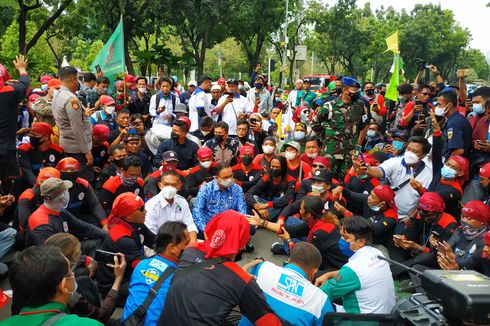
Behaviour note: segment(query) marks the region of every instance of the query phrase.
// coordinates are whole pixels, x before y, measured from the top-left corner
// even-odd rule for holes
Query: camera
[[[426,61],[420,58],[417,58],[414,60],[416,65],[417,65],[417,69],[418,71],[422,71],[426,69],[426,68],[430,68],[430,67]]]

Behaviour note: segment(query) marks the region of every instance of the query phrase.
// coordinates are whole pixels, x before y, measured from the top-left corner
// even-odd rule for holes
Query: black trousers
[[[72,157],[76,159],[80,164],[80,169],[79,176],[84,179],[86,179],[89,183],[93,184],[95,177],[94,171],[92,165],[89,166],[86,164],[87,162],[85,155],[86,154],[78,153],[65,153],[66,158],[67,157]]]

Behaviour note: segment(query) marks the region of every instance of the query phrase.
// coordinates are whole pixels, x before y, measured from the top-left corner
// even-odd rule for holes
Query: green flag
[[[100,69],[103,71],[104,75],[113,81],[116,74],[122,72],[126,70],[125,66],[124,43],[123,22],[122,17],[115,30],[107,42],[101,50],[96,58],[90,67],[93,72],[96,73],[96,67],[100,65]]]
[[[397,87],[399,86],[400,80],[400,56],[399,52],[394,54],[394,59],[392,68],[393,72],[385,95],[385,98],[389,99],[393,101],[397,101],[398,99],[398,94]]]

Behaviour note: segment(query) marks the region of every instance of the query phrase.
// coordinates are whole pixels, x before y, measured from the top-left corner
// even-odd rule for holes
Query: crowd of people
[[[471,269],[490,276],[490,127],[490,87],[481,87],[468,94],[463,74],[458,73],[459,85],[446,85],[435,66],[431,66],[434,82],[405,83],[398,86],[399,100],[385,100],[386,85],[367,81],[362,85],[351,76],[337,76],[320,93],[312,92],[310,80],[298,80],[289,92],[268,84],[259,64],[250,81],[220,78],[216,81],[205,75],[183,87],[176,77],[160,76],[153,86],[146,77],[127,75],[113,84],[102,72],[81,74],[72,66],[61,67],[57,76],[40,76],[41,88],[32,88],[23,55],[13,62],[20,76],[15,81],[0,64],[0,228],[0,260],[16,251],[0,268],[1,277],[9,276],[12,292],[12,316],[2,324],[56,325],[65,323],[143,325],[281,325],[321,325],[327,312],[345,312],[353,314],[391,314],[396,305],[395,281],[399,280],[403,291],[420,291],[420,279],[378,257],[383,255],[420,271],[427,269]],[[275,233],[279,241],[270,244],[273,255],[284,255],[284,266],[278,266],[259,257],[242,267],[236,264],[243,252],[254,252],[253,237],[259,228]],[[120,320],[111,319],[116,306],[124,309]]]

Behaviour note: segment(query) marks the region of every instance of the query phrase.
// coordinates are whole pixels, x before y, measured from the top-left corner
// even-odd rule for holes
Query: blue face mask
[[[375,136],[376,134],[377,133],[373,130],[368,130],[367,133],[367,137],[370,137],[371,138]]]
[[[441,177],[445,179],[454,179],[456,176],[457,172],[453,170],[453,169],[446,165],[444,165],[441,169]]]
[[[294,138],[297,140],[303,140],[305,137],[305,133],[302,131],[295,131],[294,134]]]
[[[338,242],[338,246],[340,251],[347,257],[351,257],[355,252],[350,249],[350,243],[345,240],[342,238],[340,238]]]
[[[483,106],[481,104],[475,103],[474,103],[472,107],[473,112],[478,115],[479,115],[483,114],[484,110]]]
[[[401,151],[403,149],[404,143],[405,142],[397,141],[393,141],[392,144],[394,148],[398,151]]]

